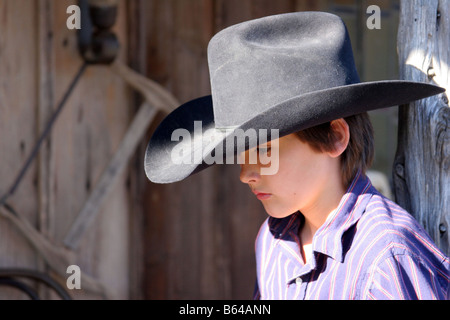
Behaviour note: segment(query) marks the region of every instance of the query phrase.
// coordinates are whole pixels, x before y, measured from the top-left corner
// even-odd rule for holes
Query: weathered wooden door
[[[27,230],[57,251],[67,251],[62,243],[66,234],[115,151],[125,133],[135,108],[129,87],[106,66],[89,66],[81,77],[38,154],[15,192],[7,201],[31,229],[21,230],[9,219],[2,215],[0,219],[0,267],[5,268],[24,268],[43,271],[55,277],[62,285],[66,285],[66,269],[71,263],[81,268],[81,289],[69,292],[76,298],[91,299],[106,298],[128,298],[136,295],[134,280],[134,267],[130,262],[130,247],[136,240],[129,228],[135,216],[135,212],[130,194],[129,171],[122,173],[107,200],[102,204],[98,218],[81,240],[80,246],[69,254],[70,258],[66,263],[63,259],[56,269],[49,266]],[[57,0],[1,0],[0,8],[0,194],[5,194],[30,153],[33,146],[83,62],[78,52],[76,30],[67,29],[67,6],[79,3],[77,1]],[[128,2],[120,1],[115,31],[121,42],[120,61],[127,63],[127,14]],[[19,291],[1,286],[0,298],[23,298]],[[46,297],[55,297],[47,293],[43,285],[39,290]]]

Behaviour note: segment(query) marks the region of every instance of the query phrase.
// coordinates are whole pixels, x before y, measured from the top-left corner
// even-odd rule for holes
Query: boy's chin
[[[285,218],[293,214],[294,212],[282,210],[277,210],[274,208],[272,208],[264,206],[265,208],[266,213],[270,216],[274,218],[280,219]]]

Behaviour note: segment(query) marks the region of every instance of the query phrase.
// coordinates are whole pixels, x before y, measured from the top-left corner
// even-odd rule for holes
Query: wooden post
[[[400,70],[400,75],[402,79],[436,84],[446,89],[445,93],[399,107],[399,125],[398,146],[393,173],[396,201],[413,215],[422,224],[438,246],[448,255],[450,251],[449,233],[450,221],[450,112],[448,100],[450,89],[450,74],[449,70],[450,58],[450,0],[401,0],[400,21],[398,36],[398,47]]]

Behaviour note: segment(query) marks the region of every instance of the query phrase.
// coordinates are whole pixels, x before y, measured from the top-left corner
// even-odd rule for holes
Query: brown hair
[[[363,174],[371,166],[374,155],[374,139],[373,128],[367,112],[360,114],[351,116],[343,119],[347,122],[349,127],[350,137],[348,145],[346,149],[341,156],[342,177],[345,188],[349,186],[359,169]],[[297,136],[304,142],[308,143],[315,151],[322,152],[332,151],[334,144],[338,138],[335,134],[330,121],[323,124],[297,132]]]

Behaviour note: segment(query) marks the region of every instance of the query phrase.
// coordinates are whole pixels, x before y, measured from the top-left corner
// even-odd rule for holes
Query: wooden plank
[[[40,0],[37,4],[37,26],[36,31],[38,40],[37,44],[38,64],[37,62],[38,77],[37,81],[38,95],[38,103],[37,108],[38,116],[37,120],[38,132],[43,132],[54,110],[55,106],[53,87],[54,87],[54,74],[53,37],[53,8],[52,1],[48,0]],[[48,139],[42,144],[36,159],[38,166],[38,196],[39,194],[38,221],[37,229],[42,235],[51,239],[50,229],[53,221],[55,213],[52,206],[53,202],[51,198],[52,194],[51,163],[51,144]],[[39,285],[39,292],[41,297],[51,298],[51,293],[45,285]],[[48,270],[46,264],[41,254],[37,254],[38,270]]]
[[[52,224],[51,232],[56,243],[62,244],[68,230],[99,180],[104,169],[117,148],[128,127],[134,107],[130,102],[129,89],[125,82],[113,74],[108,66],[89,66],[52,131],[51,168],[53,184],[52,195],[55,218]],[[125,172],[118,177],[117,182],[112,188],[110,195],[100,208],[99,218],[82,240],[77,251],[77,263],[82,271],[105,284],[112,294],[112,298],[127,298],[129,290],[128,255],[129,236],[128,221],[128,200],[126,184],[127,176]],[[82,62],[77,47],[76,30],[69,30],[65,27],[67,18],[66,9],[73,1],[54,1],[54,44],[56,81],[54,91],[56,100],[63,94],[69,82]],[[126,1],[119,1],[118,15],[114,29],[120,41],[121,49],[118,59],[126,59],[127,44],[126,31]],[[97,299],[103,297],[87,290],[75,291],[76,298]]]
[[[39,75],[37,84],[39,97],[38,104],[38,132],[43,132],[54,110],[56,104],[53,91],[54,81],[54,59],[52,47],[53,43],[53,31],[52,27],[53,9],[52,2],[48,0],[40,0],[38,3],[38,9],[37,13],[38,23],[37,33],[38,37],[38,61],[37,66]],[[38,170],[39,192],[39,229],[45,236],[50,236],[48,229],[49,225],[53,219],[54,213],[51,203],[51,185],[52,181],[50,172],[51,164],[50,150],[51,146],[48,140],[41,145],[37,160],[39,165]]]
[[[127,182],[128,192],[130,196],[129,209],[129,224],[130,236],[129,257],[128,261],[129,267],[129,298],[133,300],[142,300],[144,296],[143,286],[145,274],[145,247],[144,239],[145,231],[143,203],[141,202],[144,183],[146,179],[142,169],[142,159],[144,159],[145,149],[144,142],[141,142],[130,161],[128,178]],[[146,31],[145,27],[147,19],[146,12],[147,0],[135,0],[131,1],[127,1],[127,21],[128,25],[127,36],[128,43],[127,54],[129,67],[144,75],[147,63],[145,55]],[[139,92],[133,92],[133,104],[136,111],[145,100]],[[148,139],[144,138],[141,140],[145,141]]]
[[[408,106],[401,106],[399,116],[399,133],[398,148],[394,166],[395,197],[398,203],[412,213],[425,228],[436,243],[446,254],[450,254],[449,232],[450,220],[450,171],[448,170],[450,161],[450,142],[448,93],[450,88],[449,74],[450,54],[448,50],[450,43],[450,0],[434,0],[426,1],[414,0],[412,1],[401,1],[400,23],[398,38],[398,46],[401,78],[409,80],[434,83],[447,89],[447,93],[435,96],[412,103]]]
[[[0,191],[2,195],[7,191],[34,144],[37,128],[35,119],[37,115],[35,105],[38,98],[35,88],[37,75],[36,70],[37,57],[35,53],[37,45],[35,28],[36,18],[36,2],[6,0],[0,2],[0,62],[0,164],[0,178],[1,176]],[[36,258],[33,249],[11,223],[1,217],[0,222],[0,267],[36,267]],[[32,165],[16,194],[7,200],[18,211],[32,224],[37,223],[36,209],[38,205],[36,172],[36,165]],[[23,298],[17,290],[7,289],[0,292],[0,299],[19,299]]]

